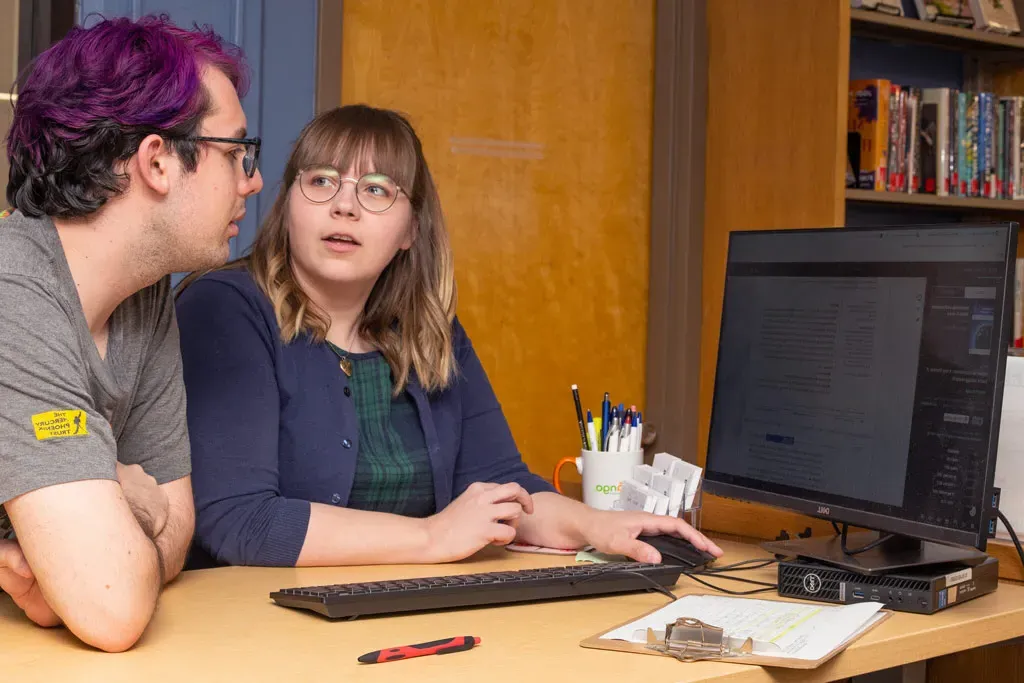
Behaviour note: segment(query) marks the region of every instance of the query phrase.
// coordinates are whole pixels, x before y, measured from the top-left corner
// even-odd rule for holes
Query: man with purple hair
[[[239,100],[247,85],[241,54],[210,31],[180,29],[161,16],[139,20],[115,19],[76,29],[40,56],[21,80],[7,147],[11,170],[6,198],[13,210],[0,224],[0,527],[8,523],[7,540],[0,528],[0,585],[33,621],[44,626],[65,625],[85,643],[107,651],[123,651],[138,641],[153,613],[161,587],[181,571],[194,526],[184,388],[169,274],[224,264],[247,197],[263,187],[257,167],[260,139],[246,137],[246,119]]]

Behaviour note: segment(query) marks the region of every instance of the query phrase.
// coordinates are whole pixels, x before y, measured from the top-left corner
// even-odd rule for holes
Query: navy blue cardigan
[[[192,480],[196,505],[196,533],[190,567],[218,564],[293,566],[298,559],[308,525],[311,501],[345,507],[350,493],[359,446],[358,420],[346,377],[329,347],[304,336],[283,345],[270,302],[244,269],[215,272],[197,280],[182,293],[177,302],[193,466]],[[474,482],[518,482],[531,493],[553,490],[546,481],[529,472],[522,460],[494,392],[463,328],[456,320],[452,327],[458,377],[446,391],[427,394],[413,376],[408,390],[418,410],[432,466],[436,507],[440,511]]]

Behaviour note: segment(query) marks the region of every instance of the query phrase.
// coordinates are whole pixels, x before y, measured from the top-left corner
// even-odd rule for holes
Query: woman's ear
[[[419,230],[419,224],[417,218],[413,217],[407,230],[406,237],[400,245],[400,250],[409,250],[417,238]]]

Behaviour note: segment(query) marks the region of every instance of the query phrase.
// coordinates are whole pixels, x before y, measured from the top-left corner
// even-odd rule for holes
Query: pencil
[[[578,425],[582,444],[584,450],[590,450],[589,444],[586,431],[586,427],[583,416],[577,385],[573,384],[571,387],[578,421]]]

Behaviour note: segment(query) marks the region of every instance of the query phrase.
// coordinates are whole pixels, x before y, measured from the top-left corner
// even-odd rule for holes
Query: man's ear
[[[151,190],[160,195],[167,195],[171,187],[171,175],[173,166],[178,162],[173,156],[167,141],[154,133],[145,137],[140,144],[139,149],[130,164],[134,165],[134,170],[140,181]]]

